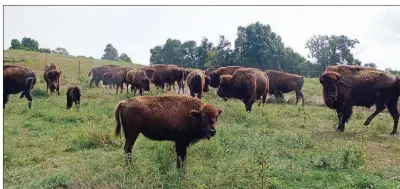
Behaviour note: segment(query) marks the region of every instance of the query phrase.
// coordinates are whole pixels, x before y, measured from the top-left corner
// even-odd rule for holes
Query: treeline
[[[68,51],[64,48],[58,47],[56,49],[52,50],[49,48],[40,48],[39,46],[39,42],[34,39],[26,37],[24,37],[21,41],[21,42],[17,39],[12,39],[11,44],[10,50],[22,50],[39,52],[44,53],[55,54],[59,54],[63,55],[68,56],[70,55]],[[103,60],[122,61],[132,63],[132,61],[130,57],[125,53],[122,53],[119,57],[118,55],[118,51],[114,48],[112,44],[107,44],[103,55],[101,59]],[[77,56],[80,57],[85,57],[83,56]],[[93,57],[88,57],[91,58]]]
[[[220,35],[218,44],[214,44],[206,38],[202,39],[200,44],[196,44],[196,40],[191,40],[183,42],[177,39],[169,39],[162,45],[156,46],[150,50],[151,55],[150,60],[150,64],[174,64],[183,67],[199,68],[202,69],[234,65],[239,65],[247,67],[254,67],[263,70],[269,69],[278,70],[301,75],[308,77],[318,77],[321,72],[329,65],[345,64],[361,65],[361,61],[355,59],[351,51],[360,42],[356,39],[351,39],[344,35],[338,36],[326,36],[316,35],[307,40],[305,46],[310,52],[308,57],[315,61],[312,62],[284,44],[280,35],[272,31],[271,26],[256,22],[245,27],[239,26],[237,30],[237,37],[234,42],[234,48],[232,48],[232,43],[226,39],[224,35]],[[363,66],[372,67],[376,67],[375,63],[368,63]]]

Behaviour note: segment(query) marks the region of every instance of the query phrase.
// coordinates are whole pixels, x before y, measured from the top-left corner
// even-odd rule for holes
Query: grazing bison
[[[3,78],[4,82],[3,95],[3,109],[7,103],[9,99],[9,95],[12,94],[16,94],[22,91],[20,98],[26,97],[28,101],[28,108],[31,108],[32,101],[31,90],[34,86],[36,82],[36,76],[34,72],[26,68],[18,66],[7,65],[3,65]]]
[[[251,112],[252,104],[262,97],[262,102],[265,103],[269,88],[269,81],[268,77],[266,73],[254,68],[241,68],[236,71],[233,76],[231,75],[221,75],[221,81],[220,85],[218,89],[217,95],[225,100],[231,98],[235,98],[240,99],[244,102],[247,112]]]
[[[343,132],[345,128],[345,124],[349,119],[352,113],[352,106],[361,106],[369,108],[375,104],[376,105],[376,109],[367,119],[363,125],[369,125],[373,118],[387,107],[389,112],[393,118],[394,122],[394,126],[391,134],[395,134],[397,130],[399,118],[399,112],[397,108],[397,104],[400,93],[400,79],[390,73],[370,68],[366,68],[358,66],[341,65],[339,66],[328,66],[324,72],[320,76],[320,82],[323,87],[323,95],[325,104],[330,108],[336,110],[339,121],[338,130]]]
[[[186,159],[186,151],[188,146],[204,138],[211,139],[216,133],[216,125],[219,115],[224,111],[211,104],[205,104],[199,99],[187,96],[169,95],[171,96],[154,96],[134,97],[126,101],[121,101],[116,107],[115,112],[116,126],[115,133],[118,137],[122,126],[125,137],[125,142],[124,151],[128,156],[126,160],[127,164],[131,162],[131,156],[132,148],[140,132],[148,138],[159,141],[166,140],[175,142],[177,158],[177,168],[183,166]]]
[[[92,88],[92,85],[94,81],[97,88],[98,86],[99,88],[99,82],[102,81],[104,85],[103,77],[106,72],[109,72],[113,70],[113,68],[116,68],[120,66],[114,65],[102,65],[104,66],[99,66],[92,68],[88,75],[88,78],[93,72],[92,80],[91,78],[90,84],[90,88]],[[110,85],[110,89],[111,87],[113,85]]]
[[[60,95],[59,90],[59,79],[62,72],[61,73],[61,69],[58,68],[55,63],[52,63],[48,65],[45,67],[44,75],[43,73],[44,80],[46,83],[47,88],[46,92],[48,93],[48,89],[50,88],[51,95],[52,94],[53,94],[55,89],[56,90],[57,90],[58,95]]]
[[[74,102],[75,104],[77,109],[78,108],[80,107],[80,102],[81,92],[79,87],[75,85],[70,85],[72,86],[69,86],[66,94],[67,98],[67,109],[70,109],[72,106]]]
[[[185,70],[175,65],[152,65],[152,67],[157,71],[155,71],[151,80],[156,86],[162,88],[160,89],[164,89],[164,85],[165,83],[169,84],[169,90],[171,90],[171,86],[175,83],[175,80],[178,84],[179,89],[178,90],[178,95],[182,89],[182,93],[184,93],[184,85],[183,81],[185,76]]]
[[[132,86],[134,95],[135,97],[137,89],[139,89],[139,93],[142,97],[143,95],[143,90],[148,91],[150,90],[150,78],[147,77],[146,72],[142,70],[137,70],[139,71],[135,71],[132,76]]]
[[[133,69],[131,70],[129,70],[126,75],[126,80],[127,94],[128,92],[129,84],[131,84],[131,93],[133,90],[133,77],[134,73],[138,70]]]
[[[301,76],[273,70],[267,70],[264,72],[266,72],[269,78],[269,94],[273,94],[276,98],[284,98],[283,93],[287,93],[293,91],[297,92],[296,93],[296,105],[301,97],[303,107],[304,105],[304,98],[303,94],[301,90],[303,86],[304,82],[304,78]]]
[[[228,66],[226,67],[221,67],[216,69],[212,71],[209,75],[211,81],[210,86],[214,88],[217,88],[220,84],[220,76],[225,75],[233,75],[235,72],[236,71],[241,68],[245,68],[244,67],[238,66]]]
[[[126,78],[127,72],[131,70],[131,68],[122,67],[118,67],[109,72],[106,72],[103,77],[103,84],[108,85],[112,84],[116,85],[116,94],[118,94],[118,90],[119,86],[121,88],[120,93],[122,93],[123,88],[123,84],[126,83]]]
[[[187,78],[187,86],[188,86],[190,91],[190,95],[193,97],[195,97],[195,93],[197,93],[197,97],[200,99],[201,99],[203,92],[207,92],[209,91],[209,87],[208,86],[210,82],[210,78],[209,77],[204,75],[204,73],[200,70],[195,70],[191,72],[190,72]]]

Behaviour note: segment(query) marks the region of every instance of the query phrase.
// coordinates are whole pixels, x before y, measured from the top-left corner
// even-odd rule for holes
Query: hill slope
[[[113,62],[86,59],[20,51],[5,51],[5,56],[27,61],[18,64],[34,69],[40,80],[33,91],[33,101],[31,111],[27,107],[25,99],[19,99],[17,95],[12,95],[9,103],[4,111],[4,188],[47,188],[60,187],[85,188],[268,188],[400,188],[400,135],[389,136],[392,126],[392,119],[388,113],[379,114],[367,128],[361,125],[372,111],[364,108],[356,108],[344,133],[335,132],[337,118],[334,111],[321,105],[321,87],[317,79],[306,79],[303,91],[306,101],[306,107],[293,105],[294,94],[285,95],[289,102],[278,104],[254,105],[252,113],[246,113],[242,102],[235,100],[224,101],[217,97],[215,88],[205,95],[203,101],[214,104],[225,110],[218,121],[217,135],[210,140],[201,141],[188,148],[186,177],[181,178],[175,166],[176,158],[173,143],[152,141],[140,135],[133,148],[133,164],[129,169],[124,166],[123,138],[115,138],[113,134],[115,126],[113,115],[116,104],[121,100],[133,97],[130,93],[115,94],[115,90],[102,88],[88,88],[89,79],[87,75],[92,66]],[[63,71],[61,82],[60,96],[56,95],[50,96],[46,94],[42,76],[47,55],[47,62],[54,61]],[[66,110],[65,92],[68,84],[78,84],[82,89],[81,109]],[[166,95],[152,87],[149,95]],[[77,63],[81,59],[81,73],[79,77]]]

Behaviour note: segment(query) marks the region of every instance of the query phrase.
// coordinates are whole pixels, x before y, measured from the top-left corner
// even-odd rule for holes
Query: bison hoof
[[[392,131],[390,134],[390,135],[394,135],[398,133],[396,131]]]
[[[336,130],[339,132],[344,132],[344,129],[342,128],[337,128]]]
[[[371,122],[370,120],[366,120],[364,124],[364,126],[368,126]]]

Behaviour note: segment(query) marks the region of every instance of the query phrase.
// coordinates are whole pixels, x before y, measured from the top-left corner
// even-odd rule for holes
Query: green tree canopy
[[[39,52],[39,44],[36,40],[29,38],[24,37],[21,42],[22,45],[24,49],[31,51],[35,51]]]
[[[132,61],[130,57],[125,53],[122,53],[119,58],[121,60],[127,62],[132,63]]]
[[[368,63],[364,64],[364,67],[375,68],[376,69],[377,68],[376,64],[371,62],[372,63]]]
[[[19,50],[23,49],[23,46],[18,39],[12,39],[11,43],[11,47],[8,49],[12,49]]]
[[[61,47],[57,47],[56,49],[51,52],[54,54],[58,54],[68,56],[69,54],[69,53],[66,49]]]
[[[101,59],[103,60],[107,60],[118,61],[119,59],[117,50],[113,47],[113,45],[109,43],[109,44],[106,45],[106,49],[105,47],[104,53]]]

